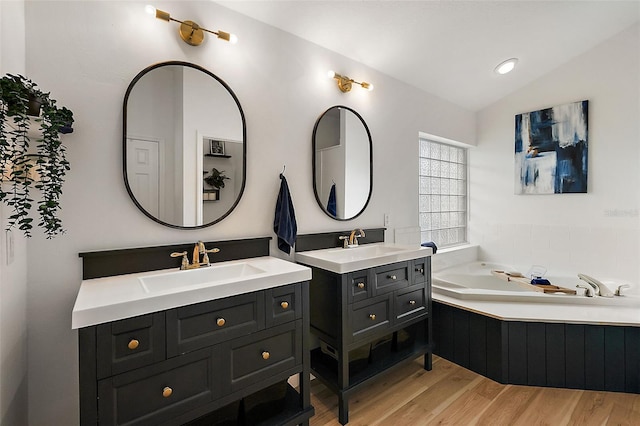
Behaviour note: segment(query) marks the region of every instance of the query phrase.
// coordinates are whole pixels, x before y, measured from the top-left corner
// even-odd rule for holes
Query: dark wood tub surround
[[[607,325],[538,322],[504,321],[434,300],[433,304],[434,354],[503,384],[509,384],[634,393],[640,393],[640,327]]]

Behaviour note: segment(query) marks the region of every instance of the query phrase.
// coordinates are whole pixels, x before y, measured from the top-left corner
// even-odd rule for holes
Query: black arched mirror
[[[360,215],[366,207],[371,197],[373,180],[372,171],[373,156],[371,135],[365,121],[356,111],[344,106],[333,106],[326,111],[317,119],[313,132],[313,183],[315,196],[320,206],[325,213],[336,220],[350,220]]]
[[[140,72],[129,85],[124,99],[123,130],[124,159],[123,164],[125,186],[135,204],[145,215],[164,225],[175,228],[202,228],[216,223],[228,216],[238,203],[244,191],[246,172],[246,125],[243,111],[237,97],[226,83],[209,71],[191,63],[172,61],[153,65]]]

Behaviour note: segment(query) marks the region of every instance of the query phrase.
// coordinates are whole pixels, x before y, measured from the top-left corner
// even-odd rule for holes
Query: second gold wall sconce
[[[369,83],[365,82],[359,82],[352,79],[346,76],[338,74],[333,71],[328,71],[328,77],[335,79],[340,90],[345,93],[350,91],[353,83],[360,85],[364,89],[371,91],[373,90],[373,85]]]
[[[158,9],[148,4],[145,9],[149,14],[153,15],[157,18],[168,22],[172,21],[180,23],[179,34],[183,41],[193,46],[198,46],[204,41],[204,32],[208,32],[215,35],[220,39],[227,41],[233,44],[237,42],[238,38],[233,34],[219,30],[217,31],[212,31],[205,28],[201,27],[196,23],[190,20],[182,21],[172,18],[169,13]]]

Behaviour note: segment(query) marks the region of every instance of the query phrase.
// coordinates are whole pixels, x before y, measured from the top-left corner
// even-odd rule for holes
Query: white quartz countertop
[[[82,281],[72,313],[72,328],[75,329],[145,314],[270,288],[311,279],[311,268],[273,257],[262,257],[215,263],[211,266],[192,270],[180,271],[176,268],[92,279]],[[196,282],[188,285],[168,286],[164,283],[152,290],[143,284],[144,280],[176,276],[184,282],[189,282],[191,278],[204,269],[210,269],[215,277],[216,268],[239,268],[242,267],[251,268],[251,273],[241,277],[227,277],[223,274],[213,282]]]
[[[583,324],[627,326],[635,326],[640,327],[640,299],[636,296],[625,296],[625,303],[620,306],[610,305],[591,305],[547,303],[499,302],[471,300],[463,300],[440,294],[434,291],[432,295],[434,301],[440,302],[501,320],[514,321]]]
[[[319,268],[339,274],[351,272],[429,256],[433,254],[433,249],[416,245],[406,245],[390,243],[371,243],[349,248],[333,248],[296,252],[296,261],[310,266]]]

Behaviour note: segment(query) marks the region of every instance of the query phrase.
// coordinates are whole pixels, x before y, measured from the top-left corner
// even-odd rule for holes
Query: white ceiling
[[[273,0],[251,1],[217,1],[227,7],[327,48],[472,111],[479,110],[527,84],[640,20],[640,0],[622,1],[518,1],[514,0],[492,1],[477,0],[471,1],[449,0],[397,1],[361,0],[325,1],[303,0],[293,1]],[[501,77],[492,71],[497,64],[511,57],[519,58],[518,67],[511,73]],[[367,76],[351,76],[357,79],[367,80]]]

